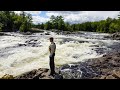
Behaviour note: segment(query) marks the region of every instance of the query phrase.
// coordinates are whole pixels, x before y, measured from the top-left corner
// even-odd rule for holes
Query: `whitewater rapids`
[[[43,68],[49,68],[49,52],[48,48],[50,44],[49,39],[49,37],[53,36],[56,44],[56,50],[55,63],[56,67],[58,67],[62,65],[77,62],[82,62],[90,58],[96,58],[100,57],[107,52],[111,48],[106,48],[109,46],[115,43],[118,43],[118,41],[114,40],[108,40],[102,39],[105,35],[109,35],[108,34],[100,33],[102,34],[98,33],[83,32],[83,34],[73,35],[74,34],[68,35],[57,35],[56,33],[52,32],[50,32],[50,35],[46,35],[43,33],[38,33],[30,35],[24,35],[17,33],[13,33],[7,32],[8,36],[0,36],[0,77],[1,77],[6,74],[10,74],[11,75],[16,76],[26,72],[30,71],[34,69]],[[96,49],[99,51],[99,47],[101,49],[102,47],[102,53],[97,52]]]

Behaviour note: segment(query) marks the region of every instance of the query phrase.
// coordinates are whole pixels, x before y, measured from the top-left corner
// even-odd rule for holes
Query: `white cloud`
[[[65,21],[65,22],[76,23],[80,23],[88,21],[96,21],[103,20],[109,17],[114,18],[116,18],[119,13],[119,11],[48,11],[46,12],[46,16],[48,16],[48,18],[40,16],[41,12],[42,11],[26,11],[24,12],[29,13],[31,14],[33,19],[33,23],[37,24],[38,23],[44,23],[48,21],[51,16],[51,15],[58,16],[60,15],[63,16],[63,17]],[[20,11],[14,11],[19,14],[20,14]]]
[[[42,11],[25,11],[26,13],[30,13],[30,14],[38,16],[41,12]]]
[[[49,19],[50,18],[46,18],[38,16],[32,16],[33,20],[33,22],[34,24],[43,23],[47,22]]]
[[[27,13],[28,15],[28,13],[32,15],[36,15],[36,16],[40,14],[42,12],[40,11],[25,11],[25,13]],[[15,13],[20,14],[22,12],[20,11],[14,11]]]
[[[48,20],[48,18],[45,18],[40,16],[41,12],[42,11],[25,11],[25,13],[27,13],[28,15],[28,13],[32,15],[33,20],[32,20],[34,24],[47,22]],[[20,11],[14,11],[15,13],[20,14],[22,12]]]
[[[116,18],[119,12],[120,11],[49,11],[45,14],[49,17],[52,15],[58,16],[59,15],[63,16],[65,21],[67,22],[74,23],[80,23],[88,21],[97,21],[106,19],[107,17]]]
[[[20,14],[22,12],[20,11],[13,11],[17,14]]]

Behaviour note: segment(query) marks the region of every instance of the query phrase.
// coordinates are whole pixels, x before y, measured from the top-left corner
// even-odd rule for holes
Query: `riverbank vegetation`
[[[88,22],[73,24],[68,23],[70,22],[65,22],[63,17],[61,16],[56,16],[52,15],[50,18],[50,20],[45,23],[37,24],[38,25],[34,24],[33,25],[32,18],[31,14],[26,14],[23,10],[22,13],[19,15],[17,14],[13,11],[0,11],[0,31],[6,32],[5,31],[9,32],[12,31],[12,32],[17,31],[25,32],[30,31],[30,32],[34,31],[30,28],[35,28],[49,30],[53,30],[55,29],[59,31],[87,31],[94,32],[111,33],[120,32],[120,19],[119,14],[117,19],[113,18],[109,18],[109,17],[105,20],[98,21],[92,22]]]
[[[32,18],[31,14],[27,14],[23,11],[20,15],[16,14],[14,13],[16,12],[10,11],[0,11],[0,31],[5,32],[11,32],[12,30],[12,32],[16,31],[20,30],[18,31],[24,32],[29,31],[31,28],[32,22]]]
[[[120,18],[118,14],[118,19],[113,18],[115,19],[113,19],[108,17],[106,20],[97,21],[93,22],[87,22],[75,24],[71,24],[67,22],[64,22],[64,20],[62,16],[58,16],[54,17],[56,16],[51,16],[50,21],[47,22],[43,24],[44,23],[36,25],[33,26],[40,29],[44,29],[48,30],[53,29],[58,29],[60,31],[85,31],[96,32],[107,33],[111,33],[120,32]]]

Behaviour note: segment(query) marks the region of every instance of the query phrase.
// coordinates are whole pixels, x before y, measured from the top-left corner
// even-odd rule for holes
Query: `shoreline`
[[[5,75],[0,79],[120,79],[120,51],[118,52],[114,52],[104,55],[103,56],[103,57],[91,59],[86,60],[88,61],[75,63],[70,67],[68,64],[61,66],[61,67],[56,69],[56,73],[55,76],[49,76],[50,70],[46,68],[42,68],[36,69],[33,70],[22,74],[15,77],[14,77],[11,75]],[[80,72],[78,76],[78,67],[81,72]],[[71,71],[65,71],[66,70],[68,69]],[[64,70],[64,73],[63,71]],[[73,72],[75,73],[72,73]]]

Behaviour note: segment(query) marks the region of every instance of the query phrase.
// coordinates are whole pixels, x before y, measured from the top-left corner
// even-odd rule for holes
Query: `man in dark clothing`
[[[51,69],[50,75],[54,75],[55,74],[55,70],[54,57],[55,56],[56,44],[54,42],[53,37],[51,37],[50,40],[51,43],[49,47],[50,54],[49,59],[50,57],[50,63],[49,61],[50,67],[50,71]]]

